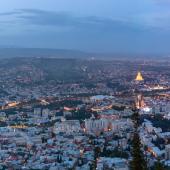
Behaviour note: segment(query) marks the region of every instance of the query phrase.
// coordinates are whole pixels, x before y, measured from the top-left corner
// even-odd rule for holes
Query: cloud
[[[64,12],[60,12],[48,11],[36,9],[20,9],[12,12],[0,13],[0,17],[4,16],[9,17],[15,17],[16,20],[22,24],[24,21],[24,24],[34,25],[41,26],[67,27],[82,28],[87,27],[85,28],[93,27],[97,28],[96,27],[100,28],[109,27],[110,29],[121,28],[125,28],[127,27],[132,29],[136,29],[136,27],[140,28],[140,25],[134,23],[128,20],[127,20],[120,18],[108,18],[92,16],[75,16],[69,13]]]
[[[11,16],[23,13],[20,11],[12,11],[10,12],[2,12],[1,11],[0,16]]]
[[[116,30],[124,31],[125,33],[130,30],[133,31],[147,31],[151,29],[160,28],[164,28],[166,24],[166,28],[170,28],[169,22],[167,22],[167,20],[169,16],[155,13],[149,13],[141,15],[136,15],[130,18],[121,17],[121,18],[110,17],[106,18],[105,17],[89,16],[77,16],[70,14],[72,13],[64,12],[49,11],[37,9],[18,9],[16,10],[3,13],[0,13],[0,19],[1,27],[3,27],[3,24],[10,24],[23,26],[22,25],[26,26],[30,28],[31,26],[44,27],[54,27],[56,30],[59,29],[67,30],[72,29],[81,29],[85,30],[90,29],[94,29],[95,31],[107,29],[113,32]]]
[[[161,29],[163,31],[170,31],[170,11],[166,11],[162,12],[163,11],[159,12],[161,11],[157,12],[148,13],[144,14],[138,17],[140,22],[147,26],[156,30],[157,29]]]
[[[55,12],[47,11],[32,9],[22,9],[21,11],[23,12],[22,15],[17,16],[18,18],[23,20],[29,23],[30,24],[36,25],[51,26],[66,26],[75,25],[79,24],[78,19],[74,17],[67,13],[61,12]]]
[[[35,9],[19,9],[12,12],[0,13],[0,21],[11,21],[6,24],[15,23],[9,26],[1,24],[1,28],[5,28],[5,32],[1,33],[4,37],[3,44],[5,40],[9,43],[12,39],[15,44],[25,44],[29,46],[37,47],[72,48],[77,48],[97,51],[98,50],[116,50],[120,51],[123,50],[139,51],[145,49],[147,50],[160,48],[159,45],[164,43],[165,39],[168,43],[170,38],[169,32],[165,35],[159,34],[159,30],[154,28],[161,24],[163,17],[165,20],[163,24],[166,24],[167,17],[158,13],[149,13],[140,16],[138,15],[133,18],[128,18],[123,17],[119,18],[115,18],[114,16],[105,17],[93,16],[77,16],[67,12],[62,12],[50,11]],[[159,38],[160,43],[156,44],[156,43]],[[161,21],[158,19],[161,15]]]

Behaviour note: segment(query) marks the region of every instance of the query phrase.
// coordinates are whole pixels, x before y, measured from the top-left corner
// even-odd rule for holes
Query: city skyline
[[[170,66],[170,22],[170,0],[144,0],[140,1],[132,0],[53,0],[7,0],[0,3],[0,11],[0,170],[170,170]]]

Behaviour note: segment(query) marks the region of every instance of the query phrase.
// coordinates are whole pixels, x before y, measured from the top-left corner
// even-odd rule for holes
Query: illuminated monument
[[[142,94],[138,94],[136,97],[135,104],[137,109],[141,109],[141,108],[145,107],[145,105],[144,98]]]
[[[144,81],[144,80],[140,71],[139,70],[135,79],[137,81]]]

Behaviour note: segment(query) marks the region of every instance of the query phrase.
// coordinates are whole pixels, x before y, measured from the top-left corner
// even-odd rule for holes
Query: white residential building
[[[54,128],[54,133],[59,134],[57,133],[63,132],[61,133],[71,134],[77,132],[79,132],[81,130],[80,123],[78,120],[63,120],[60,122],[56,122]]]

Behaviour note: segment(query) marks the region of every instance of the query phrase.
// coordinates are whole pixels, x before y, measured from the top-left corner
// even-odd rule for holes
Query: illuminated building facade
[[[137,108],[140,109],[144,107],[145,105],[144,99],[142,94],[138,94],[136,98],[136,99],[135,103]]]

